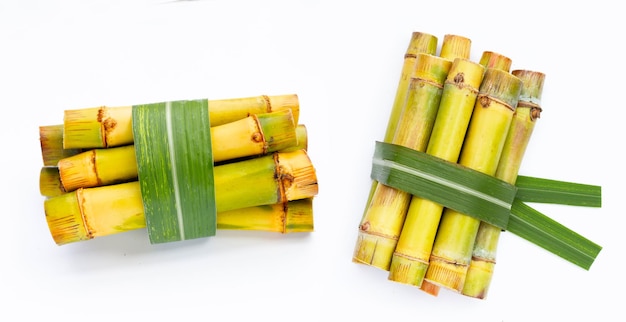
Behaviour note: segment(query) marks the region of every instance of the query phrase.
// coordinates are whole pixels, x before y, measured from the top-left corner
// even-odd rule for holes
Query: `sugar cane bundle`
[[[66,110],[62,124],[39,127],[43,164],[40,174],[40,193],[45,196],[44,207],[47,222],[54,241],[60,245],[147,227],[151,244],[214,236],[217,229],[259,230],[284,233],[313,231],[313,198],[318,191],[315,169],[307,153],[308,138],[305,126],[298,123],[299,103],[296,95],[278,95],[219,100],[191,100],[118,107],[103,107]]]
[[[437,295],[441,287],[467,296],[485,299],[494,269],[497,242],[501,231],[508,231],[538,245],[587,271],[601,250],[600,246],[528,206],[528,201],[594,207],[601,207],[601,190],[599,186],[518,175],[519,168],[534,127],[542,111],[540,104],[545,74],[536,71],[521,69],[510,71],[512,61],[506,55],[484,50],[479,63],[469,60],[470,40],[462,36],[446,35],[438,57],[432,50],[414,54],[415,59],[410,62],[414,73],[403,67],[401,80],[411,73],[410,81],[400,82],[392,111],[384,140],[376,143],[371,172],[373,184],[359,227],[352,261],[388,271],[389,280],[415,286],[432,295]],[[436,44],[436,36],[414,32],[408,49],[412,49],[416,38],[427,38]],[[428,86],[437,88],[436,94],[429,94],[431,99],[415,100]],[[436,82],[424,76],[427,68],[438,77]],[[378,198],[381,191],[393,191],[393,197]],[[439,63],[439,68],[432,68],[432,60]],[[420,137],[420,144],[409,144]],[[411,140],[403,139],[408,131]],[[407,84],[426,83],[417,87]]]

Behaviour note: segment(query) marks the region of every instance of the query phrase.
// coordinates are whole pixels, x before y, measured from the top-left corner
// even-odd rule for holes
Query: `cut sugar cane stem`
[[[81,189],[50,199],[45,203],[46,211],[46,217],[51,234],[55,242],[60,245],[111,235],[128,231],[145,228],[146,224],[141,200],[139,184],[135,181],[111,186]],[[230,210],[217,213],[217,229],[226,230],[253,230],[283,233],[306,232],[313,231],[313,219],[312,198],[306,198],[297,200],[267,205],[254,206]]]
[[[484,73],[484,68],[479,64],[463,59],[455,59],[446,79],[439,108],[426,153],[451,162],[457,162],[461,148]],[[403,228],[391,262],[389,279],[398,282],[420,287],[427,269],[431,251],[443,209],[442,205],[433,201],[415,196],[411,200]]]
[[[222,125],[211,127],[212,149],[214,162],[220,162],[250,156],[257,156],[278,151],[298,145],[295,125],[290,109],[276,112],[254,115]],[[58,163],[61,181],[65,190],[70,191],[77,189],[119,183],[137,179],[137,163],[134,144],[119,147],[95,149],[62,159]]]
[[[437,38],[432,35],[420,32],[413,32],[411,38],[409,45],[404,56],[404,61],[398,85],[396,90],[396,94],[389,119],[384,140],[386,142],[392,142],[402,110],[405,105],[411,79],[414,75],[416,63],[417,54],[424,53],[433,55],[436,53],[437,45]]]
[[[408,93],[411,80],[415,74],[417,55],[422,53],[432,55],[436,54],[438,38],[430,34],[419,32],[413,32],[407,49],[404,56],[403,65],[394,100],[386,129],[385,135],[383,141],[386,142],[391,142],[395,134],[401,114],[406,103]],[[369,205],[377,184],[376,180],[372,182],[366,203],[366,209]],[[366,210],[363,214],[365,217]]]
[[[450,34],[444,35],[444,39],[440,53],[440,57],[453,61],[459,59],[469,60],[470,55],[471,51],[471,39],[462,36]],[[439,287],[427,281],[423,281],[421,289],[428,293],[432,295],[438,295]]]
[[[232,210],[218,213],[217,220],[217,228],[224,230],[247,230],[264,231],[284,233],[311,232],[314,230],[313,205],[313,198],[307,198],[275,204],[258,206]]]
[[[459,164],[489,175],[495,174],[496,169],[522,86],[521,81],[516,77],[507,72],[495,69],[487,69],[481,84],[477,100],[467,132],[459,160]],[[429,266],[425,278],[433,283],[461,293],[464,282],[480,220],[450,209],[446,208],[443,213],[432,250]]]
[[[63,143],[64,149],[85,148],[83,149],[102,148],[133,144],[132,128],[132,106],[108,107],[102,107],[68,110],[64,112]],[[295,125],[299,119],[299,106],[298,97],[294,94],[290,95],[267,96],[265,95],[252,97],[217,100],[209,100],[209,115],[211,127],[235,121],[247,117],[252,114],[268,113],[288,109],[292,110]]]
[[[540,104],[545,75],[539,72],[527,70],[515,70],[511,73],[522,81],[522,88],[518,102],[507,136],[495,174],[495,177],[512,184],[516,183],[517,176],[527,147],[534,129],[536,122],[539,118],[542,110]],[[466,296],[482,299],[486,297],[490,286],[496,261],[497,246],[502,229],[481,221],[477,234],[472,257],[462,292]]]
[[[58,167],[54,166],[44,166],[40,171],[40,194],[45,197],[53,197],[67,192],[61,183],[59,171]],[[278,151],[280,152],[292,152],[300,150],[307,150],[308,144],[308,136],[306,128],[303,124],[297,126],[296,132],[298,137],[298,144],[294,146]],[[112,150],[118,148],[110,148],[106,150]],[[242,160],[234,160],[233,162],[240,161]]]
[[[312,163],[304,150],[290,152],[278,153],[214,167],[216,208],[218,213],[245,208],[282,203],[290,201],[311,198],[318,193],[317,178]],[[48,224],[55,242],[59,245],[144,227],[145,222],[139,182],[132,182],[100,187],[81,189],[44,200],[44,207]]]
[[[417,55],[421,53],[434,55],[436,53],[438,38],[430,34],[419,32],[413,32],[407,49],[405,53],[401,73],[392,107],[385,132],[384,142],[391,142],[395,134],[400,116],[405,105],[410,83],[415,73]],[[372,181],[366,204],[366,209],[369,204],[377,183],[376,181]]]
[[[353,256],[353,261],[373,266],[388,271],[393,252],[404,221],[411,195],[405,192],[378,183],[375,189],[359,227],[358,236]],[[426,148],[438,109],[445,79],[451,66],[451,62],[436,56],[424,54],[419,54],[417,60],[416,77],[412,79],[406,104],[400,118],[396,132],[392,142],[411,149],[422,151]]]

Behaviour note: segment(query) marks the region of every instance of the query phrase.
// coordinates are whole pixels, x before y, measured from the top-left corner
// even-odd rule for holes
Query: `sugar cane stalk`
[[[524,82],[517,106],[496,171],[495,177],[510,183],[515,184],[522,160],[537,120],[540,116],[541,111],[540,102],[545,75],[539,72],[524,70],[515,70],[511,73],[519,78]],[[462,294],[472,297],[484,299],[487,295],[493,274],[496,258],[497,246],[501,229],[481,221],[476,238],[473,252]]]
[[[250,156],[257,156],[282,150],[297,145],[296,129],[291,110],[284,110],[276,112],[254,115],[235,121],[217,126],[211,127],[212,149],[214,163]],[[58,165],[61,181],[66,192],[80,188],[93,187],[129,181],[137,178],[137,163],[134,145],[126,145],[117,147],[90,150],[59,160]]]
[[[392,142],[413,149],[422,151],[426,148],[438,109],[445,79],[451,65],[450,61],[436,56],[424,54],[418,54],[415,78],[412,79],[406,104],[400,118],[396,132]],[[353,256],[353,261],[388,270],[393,252],[402,227],[410,199],[410,194],[378,183],[359,226],[359,233]]]
[[[85,148],[83,149],[102,148],[133,144],[132,124],[132,106],[106,107],[101,107],[67,110],[64,112],[63,145],[65,149]],[[299,122],[299,107],[298,96],[294,95],[260,96],[208,101],[209,117],[211,127],[232,122],[246,117],[252,114],[268,113],[286,109],[292,110],[295,125]]]
[[[215,202],[218,213],[259,206],[283,203],[290,201],[311,198],[317,194],[317,180],[314,169],[308,156],[304,150],[291,152],[277,153],[248,160],[218,166],[214,167],[215,183]],[[145,227],[140,187],[137,181],[93,188],[84,188],[49,198],[44,201],[44,207],[50,231],[56,243],[60,245],[129,230]]]
[[[481,84],[477,100],[467,132],[459,160],[459,164],[490,175],[495,174],[496,169],[521,89],[521,81],[516,77],[504,71],[495,69],[487,69]],[[474,242],[480,220],[471,217],[445,207],[433,247],[430,259],[430,263],[425,278],[431,282],[450,289],[460,292],[462,288],[470,261]]]
[[[429,154],[448,161],[457,162],[479,89],[485,69],[480,65],[465,59],[455,59],[445,83],[437,116],[426,151]],[[403,228],[391,262],[389,279],[395,281],[420,287],[427,269],[431,251],[443,209],[441,205],[429,200],[413,196],[411,200]]]

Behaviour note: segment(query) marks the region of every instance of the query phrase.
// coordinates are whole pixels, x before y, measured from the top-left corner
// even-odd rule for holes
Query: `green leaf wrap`
[[[507,225],[512,203],[516,193],[516,187],[494,177],[466,167],[434,157],[425,153],[390,143],[376,142],[371,178],[381,183],[440,204],[446,207],[474,217],[505,230]]]
[[[193,100],[191,101],[177,101],[133,106],[132,118],[134,142],[138,166],[138,175],[148,232],[151,244],[213,236],[216,232],[216,214],[211,137],[208,108],[208,100]]]

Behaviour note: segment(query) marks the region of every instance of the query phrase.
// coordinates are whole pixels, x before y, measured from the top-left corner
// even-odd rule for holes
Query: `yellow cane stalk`
[[[359,227],[359,232],[353,256],[353,261],[388,270],[393,252],[402,227],[411,196],[407,193],[378,183],[375,189]],[[419,54],[417,60],[416,77],[412,79],[406,105],[401,115],[396,132],[392,142],[412,149],[422,151],[426,148],[438,109],[445,79],[451,66],[451,62],[436,56],[424,54]]]
[[[312,163],[304,150],[281,153],[223,165],[214,167],[215,191],[215,200],[218,214],[245,208],[276,204],[283,204],[289,201],[311,198],[318,193],[317,178]],[[49,198],[44,201],[44,207],[50,231],[56,243],[60,245],[145,227],[145,220],[140,187],[138,181],[92,188],[81,188],[74,191]],[[241,225],[252,225],[243,223]]]
[[[426,153],[451,162],[457,162],[475,102],[485,69],[479,64],[463,59],[456,59],[453,63],[445,83],[437,116],[427,148]],[[411,200],[403,227],[392,260],[390,268],[389,279],[398,282],[420,287],[427,269],[431,251],[443,209],[441,205],[430,200],[413,196]]]
[[[434,55],[436,52],[438,39],[434,36],[426,33],[418,32],[413,32],[407,49],[404,56],[404,61],[394,100],[385,133],[384,142],[391,142],[395,134],[402,111],[406,103],[410,83],[415,74],[416,63],[417,55],[421,53]],[[372,181],[366,205],[370,204],[372,196],[377,185],[377,181]]]
[[[137,181],[108,186],[81,189],[49,199],[45,202],[46,217],[52,237],[58,245],[87,240],[133,230],[145,228],[146,224],[140,189]],[[313,231],[312,197],[291,201],[234,209],[217,213],[217,229],[226,230],[252,230],[285,233]]]
[[[459,159],[459,164],[490,175],[495,173],[500,156],[513,115],[521,89],[521,81],[516,77],[504,71],[495,69],[487,69],[480,87],[479,93]],[[435,284],[461,293],[470,261],[474,243],[480,220],[474,218],[445,207],[434,243],[427,272],[425,278]]]
[[[414,75],[416,66],[416,58],[419,53],[424,53],[434,55],[437,48],[437,38],[432,35],[420,32],[413,32],[411,38],[409,45],[405,53],[403,66],[401,72],[400,79],[398,84],[394,101],[386,130],[386,133],[384,139],[385,142],[391,142],[395,134],[401,112],[405,105],[411,79]]]
[[[249,230],[275,232],[282,233],[311,232],[314,230],[313,209],[313,198],[305,198],[281,203],[244,208],[221,212],[217,213],[217,228],[223,230]]]
[[[217,126],[211,127],[212,148],[214,163],[250,156],[263,155],[297,145],[296,130],[291,110],[283,110],[277,112],[254,115],[235,121]],[[138,175],[134,144],[111,148],[95,149],[77,154],[60,160],[58,165],[61,181],[65,190],[70,191],[80,188],[93,187],[124,182],[136,179]]]
[[[102,107],[68,110],[64,112],[63,143],[64,149],[83,148],[87,149],[98,148],[105,148],[133,144],[132,119],[132,106],[109,107],[103,106]],[[295,125],[299,122],[299,105],[298,96],[294,95],[264,96],[216,100],[209,100],[209,115],[211,127],[232,122],[247,117],[252,114],[268,113],[288,109],[292,111]]]
[[[540,102],[545,75],[539,72],[524,70],[516,70],[511,73],[521,79],[523,86],[517,106],[502,152],[495,175],[498,178],[511,184],[515,184],[520,166],[537,120],[540,116],[541,111]],[[481,221],[476,238],[472,258],[462,292],[465,295],[472,297],[483,299],[487,296],[495,265],[497,248],[501,229]]]

